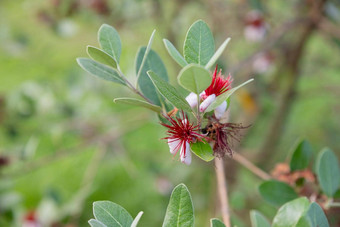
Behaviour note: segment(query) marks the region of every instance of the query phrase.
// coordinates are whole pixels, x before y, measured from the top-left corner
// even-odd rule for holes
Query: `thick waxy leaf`
[[[164,44],[169,54],[180,66],[184,67],[188,64],[183,57],[174,46],[169,40],[165,39],[163,39]]]
[[[80,66],[86,71],[93,75],[105,80],[117,83],[124,85],[126,85],[125,81],[121,78],[119,74],[116,70],[112,68],[95,61],[91,59],[85,58],[77,58],[77,61]]]
[[[207,64],[206,64],[205,68],[208,69],[210,69],[213,65],[214,67],[214,65],[218,59],[222,54],[224,50],[228,44],[230,40],[230,38],[227,38],[218,49],[214,54]]]
[[[215,45],[213,36],[207,24],[203,20],[198,20],[190,27],[187,33],[184,44],[184,58],[187,63],[196,63],[200,65],[205,66],[214,54],[215,49]]]
[[[91,46],[87,46],[87,52],[90,57],[94,60],[99,62],[110,66],[114,68],[117,68],[117,64],[115,60],[110,55],[98,48]]]
[[[236,90],[253,81],[255,79],[249,79],[249,80],[236,87],[235,87],[220,95],[216,98],[214,102],[209,105],[205,112],[209,112],[215,109],[216,108],[231,96]]]
[[[288,184],[278,181],[274,180],[270,180],[262,183],[259,187],[259,191],[262,197],[269,203],[275,206],[279,206],[285,203],[298,197],[296,193],[293,188],[291,188]]]
[[[163,223],[163,227],[189,227],[194,226],[194,221],[193,206],[191,196],[187,188],[184,184],[178,184],[180,185],[176,186],[171,195],[170,201],[167,208],[166,213],[166,215]]]
[[[98,40],[102,49],[116,60],[117,63],[119,63],[121,52],[121,41],[118,33],[112,26],[105,24],[103,24],[100,28],[98,32]]]
[[[204,68],[203,67],[196,64],[190,64],[183,68],[180,72],[178,78],[178,83],[183,87],[188,90],[197,94],[201,93],[204,90],[210,85],[212,79],[208,71]]]
[[[119,205],[109,201],[98,201],[93,203],[93,212],[96,219],[102,223],[108,226],[113,227],[131,226],[133,219],[129,213],[122,207]]]
[[[89,223],[91,227],[108,227],[99,221],[95,219],[91,219],[87,222]]]
[[[113,100],[116,103],[120,103],[130,105],[139,106],[150,109],[151,110],[155,112],[159,113],[163,110],[160,107],[149,103],[145,101],[133,98],[117,98]]]
[[[181,96],[179,94],[177,90],[171,85],[160,77],[155,73],[151,71],[147,72],[151,80],[159,92],[161,94],[173,105],[179,109],[181,109],[188,112],[191,112],[191,108],[187,101]]]
[[[137,227],[137,225],[140,219],[143,214],[142,210],[141,212],[139,212],[135,219],[134,218],[132,225],[131,223],[131,227]]]
[[[309,142],[305,140],[301,140],[297,145],[292,156],[290,163],[290,170],[292,171],[301,170],[307,168],[309,163],[312,156],[312,148]]]
[[[210,220],[211,224],[211,227],[225,227],[224,223],[219,220],[219,219],[214,218]]]
[[[250,213],[250,216],[252,227],[269,227],[271,226],[269,222],[265,216],[263,215],[258,211],[254,210],[253,209]]]
[[[143,61],[146,51],[147,47],[141,47],[137,55],[136,62],[136,74],[141,73],[140,74],[137,80],[140,89],[143,94],[148,98],[156,105],[161,106],[161,99],[160,101],[161,96],[158,94],[156,89],[154,85],[150,79],[147,74],[147,71],[151,70],[161,77],[163,80],[168,81],[168,77],[166,69],[160,57],[159,57],[157,53],[152,50],[150,50],[145,59],[143,63]],[[142,69],[141,65],[143,65]]]
[[[306,215],[309,219],[311,226],[312,227],[329,227],[329,224],[325,214],[321,207],[316,203],[314,201],[310,206],[308,210]]]
[[[316,165],[316,171],[318,180],[323,191],[327,196],[332,197],[336,192],[339,188],[340,184],[340,173],[338,160],[334,153],[328,148],[324,148],[319,154],[317,158]]]
[[[303,197],[296,199],[285,204],[281,207],[280,208],[277,213],[273,220],[273,224],[272,227],[296,227],[296,226],[300,219],[307,211],[309,207],[309,202],[307,198]]]
[[[190,146],[190,147],[193,153],[203,160],[207,162],[208,162],[214,159],[216,157],[213,155],[213,151],[210,145],[207,143],[199,142],[199,141],[195,143],[192,143]]]

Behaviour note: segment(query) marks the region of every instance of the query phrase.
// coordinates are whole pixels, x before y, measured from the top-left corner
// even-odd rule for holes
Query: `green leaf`
[[[91,219],[87,222],[89,223],[91,227],[108,227],[105,225],[101,222],[95,219]]]
[[[195,143],[190,144],[190,147],[193,153],[203,160],[207,162],[208,162],[214,159],[216,157],[213,155],[213,151],[211,147],[208,142],[203,143],[203,142],[198,141]]]
[[[187,101],[181,96],[180,96],[178,92],[175,88],[160,77],[155,73],[151,71],[147,72],[151,80],[159,92],[161,94],[173,105],[179,109],[181,109],[187,112],[191,112],[191,108]]]
[[[163,110],[160,107],[149,103],[145,101],[133,98],[117,98],[113,100],[116,103],[120,103],[130,105],[139,106],[150,109],[151,110],[155,112],[159,113]]]
[[[211,225],[211,227],[225,227],[224,223],[219,220],[220,219],[214,218],[212,219],[210,219]]]
[[[129,213],[122,207],[119,205],[109,201],[98,201],[93,203],[93,212],[96,219],[104,224],[108,226],[113,227],[131,226],[133,219]]]
[[[312,148],[309,142],[305,140],[303,140],[299,142],[294,150],[290,163],[290,170],[292,171],[301,170],[307,168],[312,156]]]
[[[307,212],[307,215],[305,215],[309,218],[311,225],[311,227],[329,227],[329,224],[326,216],[323,210],[317,203],[313,202],[310,206]]]
[[[201,20],[199,20],[192,24],[187,33],[184,44],[184,59],[189,63],[196,63],[200,65],[205,66],[214,54],[215,49],[215,45],[213,36],[210,29],[206,23]]]
[[[258,211],[254,210],[251,210],[250,212],[250,216],[252,227],[269,227],[271,226],[269,222],[265,216]]]
[[[117,68],[117,64],[113,57],[112,57],[108,54],[100,49],[92,46],[87,46],[87,52],[90,57],[94,60],[99,62],[110,66],[114,68]]]
[[[77,61],[81,68],[82,68],[89,73],[98,77],[105,80],[117,83],[124,85],[126,85],[125,81],[121,78],[119,74],[116,70],[112,68],[95,61],[91,59],[85,58],[77,58]]]
[[[163,39],[164,44],[169,54],[180,66],[184,67],[188,64],[183,57],[174,46],[169,40],[165,39]]]
[[[324,148],[319,154],[316,161],[316,172],[318,180],[323,191],[328,197],[333,197],[336,192],[339,188],[340,184],[340,173],[338,160],[335,154],[328,148]]]
[[[154,85],[148,76],[147,71],[151,70],[161,77],[163,80],[168,81],[168,76],[167,71],[163,62],[156,52],[150,50],[146,57],[145,56],[146,51],[147,47],[143,47],[138,50],[136,61],[136,74],[140,73],[139,78],[138,76],[137,82],[142,93],[148,98],[156,105],[161,106],[161,98],[158,93]],[[141,64],[143,66],[141,69]],[[144,57],[145,59],[143,64]]]
[[[299,221],[299,220],[307,211],[309,207],[309,202],[307,198],[303,197],[296,199],[285,204],[281,207],[280,208],[277,213],[273,220],[273,224],[272,227],[295,227]]]
[[[291,188],[288,184],[278,181],[274,180],[270,180],[262,183],[259,187],[259,191],[262,197],[269,203],[275,206],[280,206],[285,203],[298,197],[296,193],[293,188]]]
[[[117,63],[119,63],[121,52],[121,41],[118,32],[112,26],[105,24],[103,24],[100,28],[98,32],[98,40],[102,49],[107,53],[114,58]]]
[[[206,65],[205,67],[206,69],[210,69],[215,64],[218,59],[222,54],[224,50],[228,44],[230,40],[230,38],[227,38],[218,49],[214,54]]]
[[[191,196],[187,188],[184,184],[178,184],[180,185],[176,186],[171,195],[170,201],[167,208],[166,213],[166,215],[163,223],[163,227],[190,227],[194,226],[194,219],[193,206]]]
[[[178,83],[183,87],[188,90],[197,94],[201,93],[204,90],[210,85],[212,79],[208,71],[204,68],[203,67],[196,64],[189,64],[180,71],[178,78]]]
[[[155,31],[154,29],[149,39],[148,45],[145,47],[141,47],[138,52],[137,54],[136,61],[136,73],[137,81],[138,81],[145,63],[147,60],[147,58],[151,49],[151,48],[153,41],[156,29]],[[142,48],[146,48],[142,51],[141,50]],[[146,73],[145,71],[144,73]]]
[[[205,112],[209,112],[215,109],[216,108],[226,100],[237,90],[247,84],[253,81],[255,79],[249,79],[249,80],[236,87],[231,89],[217,97],[216,98],[214,102],[209,105]]]
[[[137,227],[137,225],[140,219],[143,214],[142,210],[141,212],[139,212],[135,219],[134,218],[132,225],[131,223],[131,227]]]

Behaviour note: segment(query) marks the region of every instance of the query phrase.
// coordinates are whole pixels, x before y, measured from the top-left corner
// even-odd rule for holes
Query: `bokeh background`
[[[321,1],[319,7],[314,7],[319,1],[307,0],[300,1],[212,0],[191,1],[187,0],[162,1],[158,0],[1,0],[0,6],[0,226],[21,226],[25,220],[39,219],[43,226],[87,226],[87,222],[92,216],[92,202],[98,200],[109,200],[124,206],[134,217],[140,210],[145,211],[139,226],[161,226],[172,188],[183,181],[191,192],[195,208],[196,226],[208,226],[210,217],[219,217],[214,168],[213,163],[206,163],[195,157],[189,168],[170,155],[166,142],[162,140],[165,130],[160,125],[156,115],[144,109],[115,104],[112,98],[133,96],[127,89],[91,76],[80,69],[75,59],[86,56],[85,45],[97,46],[97,31],[103,22],[114,26],[120,34],[123,47],[121,62],[122,71],[133,81],[135,55],[140,46],[146,45],[153,29],[157,30],[153,46],[165,63],[172,83],[176,85],[176,76],[181,68],[168,56],[162,42],[162,38],[168,38],[181,51],[187,28],[198,19],[202,19],[208,23],[214,34],[217,48],[227,37],[233,38],[219,62],[226,73],[231,72],[236,85],[250,78],[256,78],[254,82],[236,93],[231,100],[231,121],[252,126],[244,133],[241,144],[235,143],[235,149],[269,173],[276,163],[286,161],[291,148],[300,137],[310,141],[315,152],[327,145],[339,155],[340,143],[340,38],[340,10],[338,1]],[[256,190],[261,180],[231,159],[226,159],[226,166],[233,223],[240,227],[250,225],[249,214],[250,209],[258,209],[271,219],[277,210],[263,201]]]

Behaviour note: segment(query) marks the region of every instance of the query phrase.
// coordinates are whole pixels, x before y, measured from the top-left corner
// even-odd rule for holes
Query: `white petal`
[[[179,149],[180,144],[180,140],[168,139],[168,144],[170,149],[170,153],[172,154],[176,154],[176,153]]]
[[[200,108],[200,112],[204,112],[212,102],[216,99],[216,95],[215,94],[211,94],[213,95],[210,95],[201,103]]]
[[[192,108],[196,106],[197,104],[197,100],[198,102],[197,98],[199,98],[196,96],[198,95],[192,92],[186,97],[186,100],[189,104],[191,107]]]
[[[250,25],[248,26],[246,26],[244,30],[244,35],[247,40],[255,42],[258,42],[263,40],[265,36],[266,32],[266,30],[264,26],[257,27]]]
[[[217,107],[214,112],[215,113],[215,117],[218,119],[220,119],[223,115],[224,114],[227,107],[227,102],[225,101]]]
[[[190,145],[187,141],[186,143],[185,154],[184,156],[184,146],[182,146],[180,156],[182,164],[183,163],[187,165],[190,165],[191,163],[191,156]]]

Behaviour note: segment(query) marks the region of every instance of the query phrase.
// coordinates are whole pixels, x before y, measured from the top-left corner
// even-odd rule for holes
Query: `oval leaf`
[[[131,223],[131,227],[137,227],[137,225],[140,219],[143,214],[143,211],[139,212],[135,219],[134,218],[132,225]]]
[[[131,226],[133,219],[129,213],[122,207],[119,205],[109,201],[98,201],[93,203],[93,212],[96,219],[102,223],[108,226],[113,227]]]
[[[259,187],[259,191],[262,197],[269,203],[275,206],[280,206],[285,203],[298,197],[296,193],[293,188],[291,188],[288,184],[278,181],[274,180],[270,180],[262,183]]]
[[[249,80],[236,87],[231,89],[224,93],[218,96],[217,97],[214,102],[213,101],[206,110],[205,112],[209,112],[215,109],[216,108],[231,96],[236,90],[253,81],[255,79],[249,79]]]
[[[265,216],[258,211],[254,210],[250,211],[250,216],[252,227],[271,227],[270,223],[269,222]]]
[[[329,224],[325,214],[323,210],[317,203],[313,202],[310,206],[307,212],[307,215],[305,215],[309,218],[311,225],[311,227],[329,227]]]
[[[307,198],[303,197],[302,197],[289,202],[285,204],[281,207],[280,208],[277,213],[273,220],[273,224],[272,227],[295,227],[299,220],[307,211],[309,207],[309,202]]]
[[[190,27],[187,33],[184,44],[184,59],[189,63],[196,63],[200,65],[205,66],[214,54],[215,49],[215,45],[213,36],[211,31],[207,24],[203,20],[198,20]]]
[[[117,83],[124,85],[126,85],[124,80],[120,77],[119,73],[114,69],[112,68],[95,61],[91,59],[85,58],[77,58],[77,61],[81,68],[93,75],[105,80]]]
[[[160,94],[161,94],[173,105],[179,109],[181,109],[188,112],[191,112],[191,108],[187,101],[181,96],[180,96],[178,92],[175,88],[160,77],[155,73],[151,71],[147,71],[148,74],[155,87],[156,87]]]
[[[91,219],[87,222],[89,223],[91,227],[108,227],[105,225],[101,222],[95,219]]]
[[[168,76],[167,71],[163,62],[159,56],[154,50],[150,50],[146,57],[145,56],[147,48],[145,47],[141,47],[137,54],[136,61],[136,74],[141,73],[140,74],[137,80],[138,85],[142,93],[156,105],[161,106],[161,98],[158,93],[154,85],[148,76],[147,71],[151,70],[161,77],[163,80],[168,81]],[[141,69],[141,64],[143,66]],[[144,61],[144,57],[146,60]]]
[[[166,39],[163,39],[164,44],[169,54],[180,66],[184,67],[188,64],[182,56],[170,41]]]
[[[159,113],[163,110],[160,107],[149,103],[145,101],[133,98],[117,98],[113,100],[116,103],[120,103],[130,105],[139,106],[150,109],[151,110],[155,112]]]
[[[163,227],[189,227],[194,226],[194,221],[193,206],[191,196],[187,188],[184,184],[179,184],[179,185],[175,187],[171,195],[171,197],[166,211],[166,215],[163,223]]]
[[[328,148],[324,148],[319,154],[317,158],[316,165],[316,171],[318,180],[323,191],[327,196],[332,197],[340,186],[340,173],[338,160],[334,153]]]
[[[220,219],[214,218],[210,220],[211,224],[211,227],[225,227],[224,223],[219,220]]]
[[[213,155],[213,151],[211,147],[208,143],[205,143],[198,141],[195,143],[190,144],[190,147],[193,153],[203,160],[207,162],[208,162],[214,159],[216,157]]]
[[[112,26],[105,24],[103,24],[100,28],[98,32],[98,40],[102,49],[116,60],[117,63],[119,63],[121,52],[121,41],[118,32]]]
[[[204,90],[210,85],[212,79],[208,71],[204,68],[198,65],[194,64],[190,64],[183,68],[180,72],[178,78],[178,83],[184,88],[188,90],[197,94],[201,93]]]
[[[290,170],[292,171],[301,170],[307,168],[312,156],[312,148],[309,142],[305,140],[302,140],[302,141],[298,143],[295,149],[290,162]]]
[[[224,50],[228,44],[230,40],[230,38],[227,38],[218,49],[214,54],[207,64],[206,64],[205,68],[208,69],[209,69],[215,64],[218,59],[222,54]]]
[[[94,60],[110,66],[114,68],[117,68],[117,64],[115,60],[109,55],[105,52],[98,48],[91,46],[87,46],[87,52],[90,57]]]

